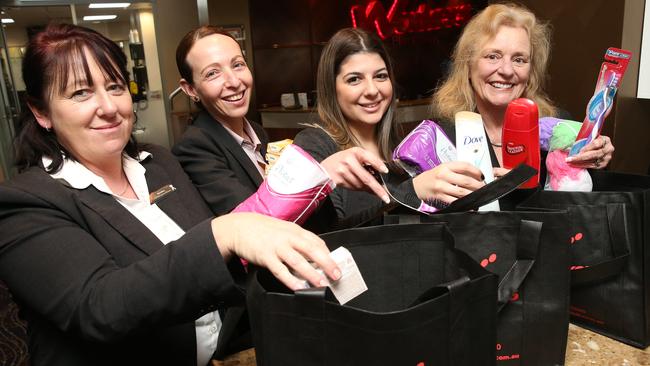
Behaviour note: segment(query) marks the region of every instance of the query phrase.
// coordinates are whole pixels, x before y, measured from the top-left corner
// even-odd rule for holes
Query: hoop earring
[[[193,96],[192,99],[195,103],[199,103],[200,102],[200,98],[197,96]]]

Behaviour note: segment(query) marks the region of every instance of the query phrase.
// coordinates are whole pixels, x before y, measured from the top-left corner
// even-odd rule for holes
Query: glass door
[[[127,1],[116,3],[112,1],[105,3],[100,7],[94,6],[87,0],[52,0],[50,1],[15,1],[13,5],[0,7],[4,24],[5,41],[10,55],[16,55],[13,70],[13,76],[20,103],[24,107],[25,87],[22,82],[21,67],[22,54],[31,37],[52,23],[66,23],[75,24],[92,29],[112,40],[122,48],[128,59],[128,71],[133,82],[130,89],[137,112],[138,121],[134,132],[139,142],[152,143],[168,147],[170,143],[165,103],[162,97],[162,82],[158,55],[157,38],[155,32],[153,3],[149,1]]]
[[[0,64],[1,71],[0,80],[0,182],[9,178],[14,174],[13,161],[13,153],[12,142],[15,135],[15,121],[17,121],[20,114],[20,107],[19,103],[12,72],[12,62],[15,58],[13,58],[7,45],[4,27],[0,27]]]

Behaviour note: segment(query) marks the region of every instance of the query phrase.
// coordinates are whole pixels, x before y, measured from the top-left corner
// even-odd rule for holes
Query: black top
[[[386,207],[385,203],[374,194],[362,191],[355,191],[340,187],[336,187],[318,210],[307,222],[304,226],[315,232],[324,232],[357,226],[363,224],[372,224],[379,223],[378,218]],[[294,140],[294,144],[302,148],[316,160],[320,162],[339,151],[339,147],[327,132],[320,128],[308,127],[298,133]],[[399,186],[415,194],[412,182],[409,178]]]
[[[182,237],[165,245],[143,224],[111,196],[90,186],[84,189],[69,188],[64,181],[55,180],[41,168],[33,167],[0,187],[0,277],[6,283],[28,324],[30,358],[33,365],[120,365],[153,364],[196,365],[196,344],[194,320],[207,313],[231,304],[241,304],[245,300],[242,291],[236,284],[215,243],[210,224],[211,213],[175,159],[165,148],[147,146],[152,155],[140,163],[145,167],[147,184],[151,192],[171,183],[177,189],[163,198],[156,204],[186,232]]]

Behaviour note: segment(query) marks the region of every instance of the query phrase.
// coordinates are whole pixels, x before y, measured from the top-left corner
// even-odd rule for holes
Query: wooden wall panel
[[[261,47],[268,48],[275,44],[282,46],[287,45],[294,45],[298,44],[309,45],[311,41],[310,36],[310,21],[309,4],[307,1],[293,0],[275,0],[271,1],[263,0],[250,0],[251,33],[254,50]]]
[[[260,49],[255,51],[255,84],[257,99],[257,105],[261,107],[276,105],[280,105],[280,96],[282,93],[303,92],[308,92],[313,89],[311,59],[311,47],[300,47],[296,48]]]
[[[350,8],[355,5],[365,6],[370,0],[279,0],[275,1],[259,0],[250,0],[249,4],[251,24],[251,35],[254,57],[254,69],[256,105],[261,108],[280,105],[280,97],[281,93],[306,92],[313,96],[316,88],[316,74],[321,51],[324,45],[334,33],[340,29],[352,26]],[[385,41],[394,62],[396,78],[396,89],[399,99],[417,99],[429,96],[446,70],[447,61],[460,33],[460,27],[428,32],[407,34],[402,36],[389,38]],[[425,4],[433,8],[456,4],[458,0],[449,0],[409,1],[403,0],[409,11],[414,11],[421,5]],[[475,10],[482,9],[488,0],[467,0]],[[380,1],[386,10],[393,4],[393,0]],[[252,113],[252,119],[259,120],[258,116]]]

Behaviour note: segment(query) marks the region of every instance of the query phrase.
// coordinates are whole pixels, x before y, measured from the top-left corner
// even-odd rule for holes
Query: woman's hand
[[[254,213],[232,213],[212,219],[212,230],[215,240],[223,258],[227,261],[234,255],[260,266],[265,267],[276,277],[290,289],[295,290],[302,288],[302,281],[292,274],[292,271],[315,286],[328,286],[329,280],[321,274],[308,262],[312,262],[333,280],[338,280],[341,275],[340,269],[330,257],[328,248],[319,237],[293,223]]]
[[[501,177],[505,175],[512,170],[500,167],[494,167],[493,170],[493,175],[495,179],[501,178]]]
[[[430,170],[424,172],[420,174],[413,179],[413,183],[416,193],[421,200],[428,202],[443,202],[447,204],[480,188],[485,185],[481,171],[476,167],[468,163],[456,161],[442,164]]]
[[[583,148],[581,150],[576,156],[566,158],[566,162],[575,167],[582,168],[602,169],[606,167],[611,160],[615,149],[611,142],[610,138],[608,136],[600,135],[599,137],[593,140]]]
[[[375,194],[385,202],[390,203],[389,196],[382,186],[365,167],[369,167],[381,173],[388,173],[388,169],[381,159],[372,153],[359,147],[354,147],[336,153],[323,160],[321,164],[335,184],[348,189],[355,190],[364,190]]]

